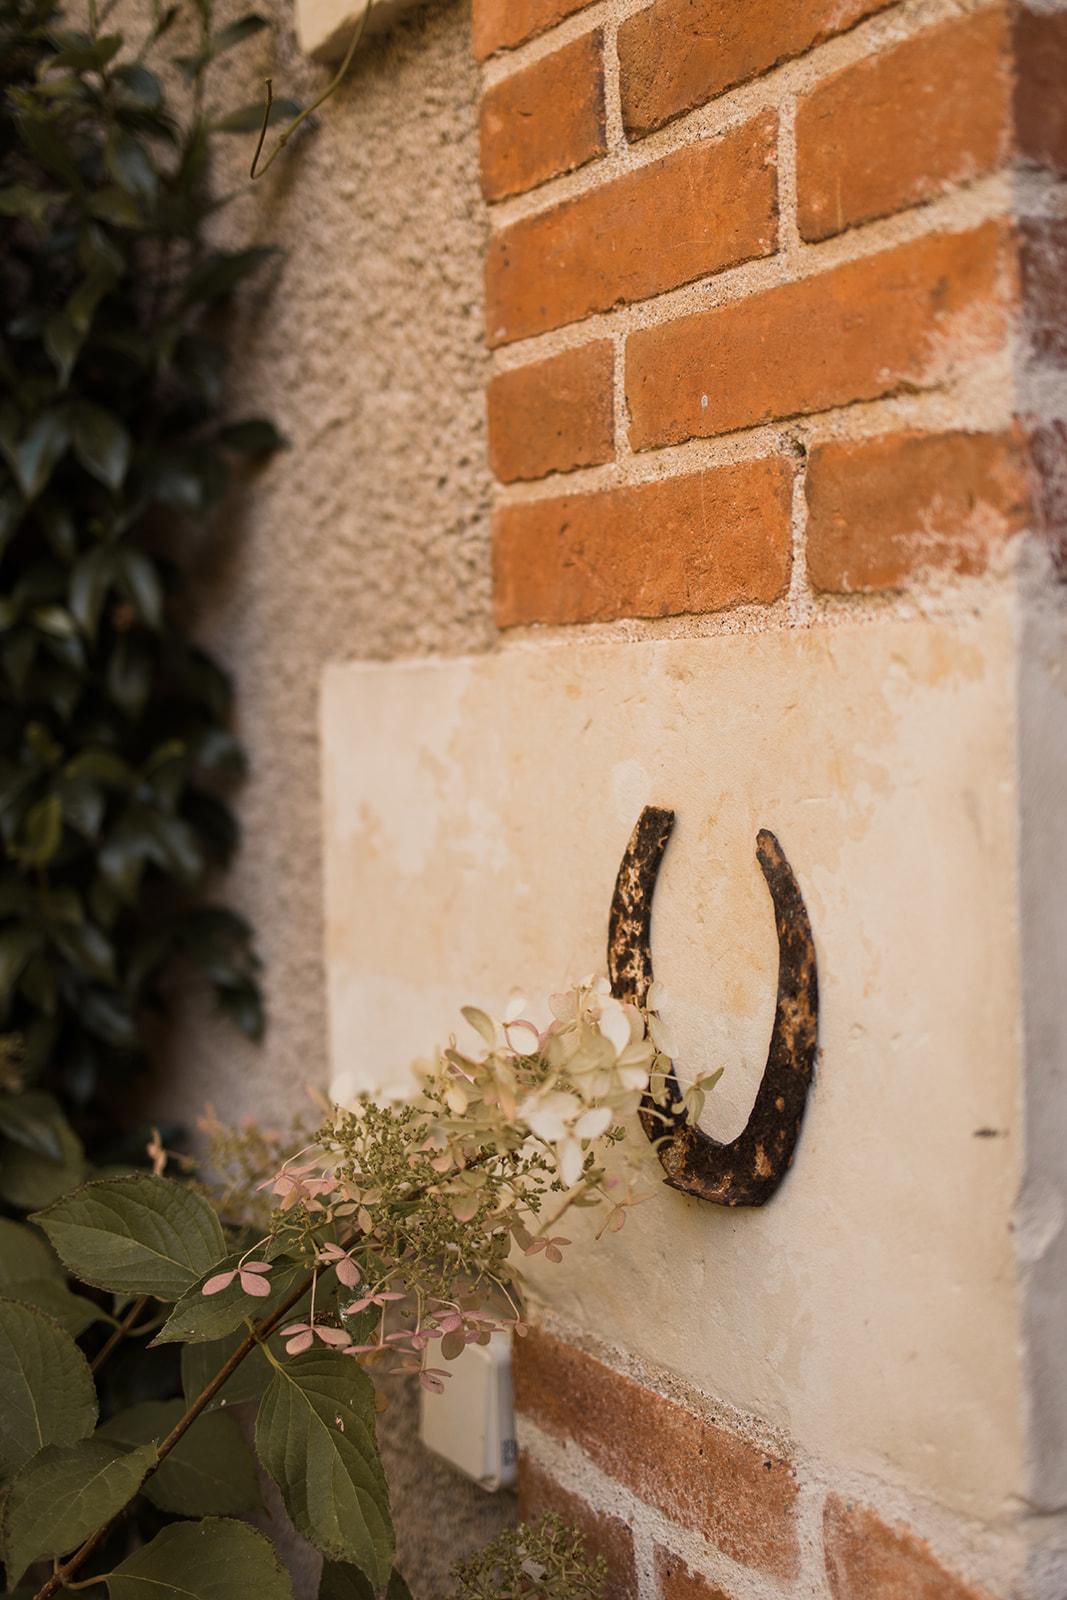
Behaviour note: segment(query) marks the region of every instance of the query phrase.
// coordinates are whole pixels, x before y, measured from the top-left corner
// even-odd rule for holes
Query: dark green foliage
[[[154,43],[135,51],[104,23],[95,35],[73,30],[50,0],[0,0],[0,1031],[23,1037],[25,1079],[57,1092],[69,1106],[100,1108],[144,1052],[146,1021],[164,1005],[164,978],[178,958],[201,971],[223,1009],[247,1035],[260,1035],[262,1015],[250,929],[234,912],[203,902],[207,878],[233,855],[238,829],[223,794],[244,760],[230,729],[231,687],[220,666],[193,642],[183,592],[192,556],[202,545],[237,464],[243,470],[284,443],[267,419],[221,416],[227,350],[218,336],[219,309],[270,252],[210,250],[202,234],[216,203],[206,183],[211,140],[247,125],[249,111],[207,106],[202,76],[213,60],[264,25],[253,15],[211,34],[205,7],[193,6],[195,50],[185,30],[177,82],[192,82],[173,106],[151,65],[153,50],[170,49],[173,9],[157,11]]]

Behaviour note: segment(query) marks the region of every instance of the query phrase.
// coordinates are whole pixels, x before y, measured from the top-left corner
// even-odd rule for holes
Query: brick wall
[[[485,271],[486,337],[494,358],[487,402],[495,496],[493,592],[501,629],[703,616],[703,628],[782,629],[964,603],[1064,557],[1067,531],[1067,425],[1061,378],[1067,367],[1067,7],[931,0],[473,0],[473,49],[483,64],[482,175],[491,228]],[[612,1567],[611,1595],[646,1600],[740,1600],[783,1595],[845,1600],[974,1600],[991,1592],[969,1581],[966,1530],[867,1500],[804,1465],[788,1441],[767,1440],[701,1399],[665,1398],[653,1373],[639,1380],[541,1330],[519,1350],[526,1507],[562,1507],[588,1527]]]

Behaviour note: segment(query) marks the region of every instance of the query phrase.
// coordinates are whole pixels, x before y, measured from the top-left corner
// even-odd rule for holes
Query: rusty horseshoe
[[[645,1132],[654,1143],[671,1188],[725,1206],[761,1206],[774,1194],[793,1161],[815,1063],[818,1019],[818,982],[815,950],[810,922],[797,881],[776,837],[765,828],[758,833],[757,854],[774,906],[779,946],[777,1005],[767,1062],[747,1125],[735,1139],[725,1144],[686,1122],[680,1111],[682,1092],[672,1065],[667,1082],[668,1104],[660,1108],[646,1094],[639,1113]],[[618,874],[609,917],[608,968],[614,997],[642,1006],[652,981],[651,914],[657,875],[676,819],[673,810],[646,806],[631,835]]]

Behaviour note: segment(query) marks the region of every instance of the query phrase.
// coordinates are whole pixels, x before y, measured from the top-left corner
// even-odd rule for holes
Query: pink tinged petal
[[[405,1294],[401,1292],[391,1291],[383,1291],[371,1297],[380,1304],[390,1301],[400,1301],[406,1298]]]
[[[272,1263],[256,1261],[245,1261],[241,1270],[248,1272],[267,1273],[273,1270]]]
[[[291,1355],[297,1355],[305,1352],[312,1347],[313,1335],[311,1331],[307,1331],[290,1340],[286,1346],[287,1353]]]
[[[287,1327],[281,1330],[281,1336],[286,1337],[294,1335],[302,1332],[309,1331],[310,1325],[305,1322],[298,1322],[287,1326]]]
[[[354,1315],[368,1308],[372,1302],[372,1296],[366,1296],[354,1301],[344,1308],[342,1315]]]
[[[241,1286],[245,1293],[255,1297],[266,1297],[270,1295],[270,1286],[264,1277],[258,1274],[242,1270],[239,1274]]]
[[[348,1258],[344,1258],[336,1264],[336,1275],[341,1284],[348,1288],[355,1288],[360,1282],[361,1275],[357,1265]]]
[[[441,1393],[444,1389],[443,1377],[429,1371],[422,1371],[419,1377],[419,1381],[422,1388],[430,1392]]]
[[[236,1268],[229,1271],[217,1274],[208,1279],[203,1286],[201,1293],[206,1296],[213,1295],[220,1292],[232,1282],[236,1274]]]
[[[352,1343],[351,1335],[341,1329],[321,1325],[316,1327],[315,1331],[319,1339],[327,1345],[339,1347],[344,1347]]]

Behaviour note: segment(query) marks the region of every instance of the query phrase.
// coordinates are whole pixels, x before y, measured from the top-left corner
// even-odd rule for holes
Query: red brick
[[[945,382],[966,361],[996,350],[1007,336],[1014,260],[1008,231],[992,221],[966,233],[929,236],[726,305],[631,334],[626,346],[626,385],[633,448],[675,443]]]
[[[779,598],[788,584],[791,554],[790,517],[792,467],[781,459],[771,458],[717,468],[703,473],[604,492],[537,501],[502,509],[494,520],[494,599],[497,624],[572,623],[714,611],[745,603],[770,603]]]
[[[602,32],[598,29],[488,89],[481,103],[480,130],[482,190],[490,202],[521,192],[581,166],[606,150]]]
[[[488,421],[490,462],[497,478],[504,482],[538,478],[553,472],[565,472],[610,461],[614,455],[613,348],[609,341],[597,341],[547,360],[495,376],[488,387]]]
[[[549,210],[520,221],[495,236],[488,254],[486,282],[488,338],[495,345],[534,335],[624,303],[641,300],[753,258],[773,253],[777,240],[776,121],[773,113],[765,113],[716,140],[699,142]]]
[[[799,104],[796,124],[798,217],[802,238],[818,241],[849,227],[936,197],[952,184],[978,177],[996,168],[1009,152],[1010,81],[1007,20],[1000,7],[931,27],[901,45],[839,71]]]
[[[955,1577],[935,1558],[928,1545],[906,1528],[888,1526],[871,1510],[830,1495],[824,1508],[824,1541],[826,1565],[833,1600],[989,1600],[986,1592]]]
[[[896,588],[925,568],[970,575],[985,570],[994,551],[1026,526],[1030,510],[1028,472],[1020,445],[1012,434],[945,433],[927,434],[908,432],[859,441],[827,443],[812,452],[806,486],[809,511],[807,550],[809,574],[815,588],[838,593],[872,592]]]
[[[655,1553],[655,1568],[660,1600],[731,1600],[730,1596],[721,1588],[690,1570],[681,1558],[657,1546]]]
[[[590,4],[592,0],[472,0],[472,40],[474,52],[478,59],[484,59],[498,50],[512,48],[537,35]]]
[[[627,1486],[675,1522],[696,1530],[733,1559],[783,1579],[793,1579],[799,1572],[799,1545],[795,1519],[797,1486],[789,1463],[765,1452],[716,1423],[680,1407],[538,1329],[522,1342],[515,1367],[517,1408],[554,1436],[575,1441],[605,1473]]]
[[[761,4],[737,0],[658,0],[621,24],[618,37],[623,118],[629,134],[639,137],[731,88],[761,74],[884,8],[893,0],[761,0]]]
[[[1014,11],[1014,37],[1016,65],[1015,121],[1020,152],[1027,160],[1059,172],[1067,172],[1067,11],[1038,13],[1020,5]]]
[[[534,1521],[554,1512],[583,1534],[588,1554],[602,1557],[606,1563],[608,1580],[607,1594],[614,1600],[637,1600],[638,1586],[632,1535],[628,1526],[620,1518],[594,1510],[586,1501],[562,1488],[539,1466],[524,1455],[520,1460],[519,1481],[519,1512],[524,1521]]]

